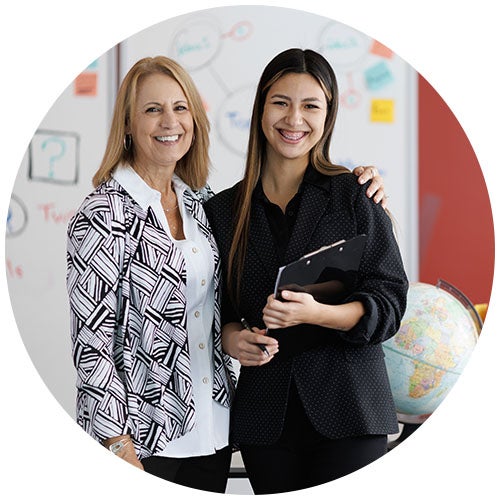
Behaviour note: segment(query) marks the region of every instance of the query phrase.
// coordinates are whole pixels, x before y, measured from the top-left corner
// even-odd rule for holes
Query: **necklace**
[[[178,200],[175,194],[173,187],[172,188],[172,192],[174,196],[174,198],[177,202],[175,206],[171,208],[164,208],[162,207],[165,213],[167,213],[167,214],[174,211],[178,208],[179,204]]]

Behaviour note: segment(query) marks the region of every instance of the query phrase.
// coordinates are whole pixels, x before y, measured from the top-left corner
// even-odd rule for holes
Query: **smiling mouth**
[[[163,143],[170,143],[177,142],[180,136],[178,133],[177,135],[163,136],[156,136],[155,139],[160,142]]]
[[[298,142],[305,137],[308,133],[309,132],[301,131],[294,132],[282,129],[278,130],[280,134],[286,141],[291,142]]]

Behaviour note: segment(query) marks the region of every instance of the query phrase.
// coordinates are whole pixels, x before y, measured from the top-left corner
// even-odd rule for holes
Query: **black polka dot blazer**
[[[331,439],[355,435],[396,433],[398,429],[396,415],[387,375],[381,343],[396,333],[405,310],[408,283],[390,218],[381,207],[369,199],[353,174],[347,173],[331,177],[323,176],[320,183],[303,183],[301,200],[296,220],[285,255],[285,262],[290,262],[324,245],[365,233],[368,237],[362,260],[356,289],[347,301],[361,300],[367,312],[354,329],[345,332],[309,325],[301,325],[271,332],[280,341],[280,351],[271,362],[261,367],[241,367],[232,413],[231,436],[235,444],[269,444],[279,439],[284,419],[290,382],[294,380],[308,417],[318,431]],[[238,321],[243,316],[254,326],[264,328],[262,313],[268,295],[272,293],[279,266],[277,254],[263,205],[253,200],[248,244],[239,305],[232,303],[227,291],[223,292],[223,323]],[[214,196],[204,205],[219,248],[225,274],[232,235],[236,186]]]

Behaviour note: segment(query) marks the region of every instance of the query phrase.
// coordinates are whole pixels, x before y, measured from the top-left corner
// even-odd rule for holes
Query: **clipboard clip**
[[[304,255],[298,260],[303,260],[311,257],[326,250],[342,244],[346,242],[346,240],[344,239],[329,245],[326,245],[314,251]],[[342,252],[342,248],[338,250]]]

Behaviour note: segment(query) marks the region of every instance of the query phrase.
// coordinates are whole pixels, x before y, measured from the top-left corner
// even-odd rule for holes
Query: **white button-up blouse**
[[[214,314],[214,259],[210,244],[199,229],[195,220],[182,203],[183,193],[187,186],[181,179],[174,175],[173,182],[179,204],[185,236],[185,240],[176,240],[172,237],[166,217],[161,204],[161,193],[151,188],[130,166],[119,166],[112,176],[144,210],[151,207],[170,238],[182,253],[185,260],[187,276],[187,291],[186,302],[187,326],[195,407],[195,426],[190,432],[168,443],[158,455],[178,458],[213,454],[217,450],[228,445],[229,417],[229,409],[216,402],[212,398],[213,372],[213,351],[212,326]]]

